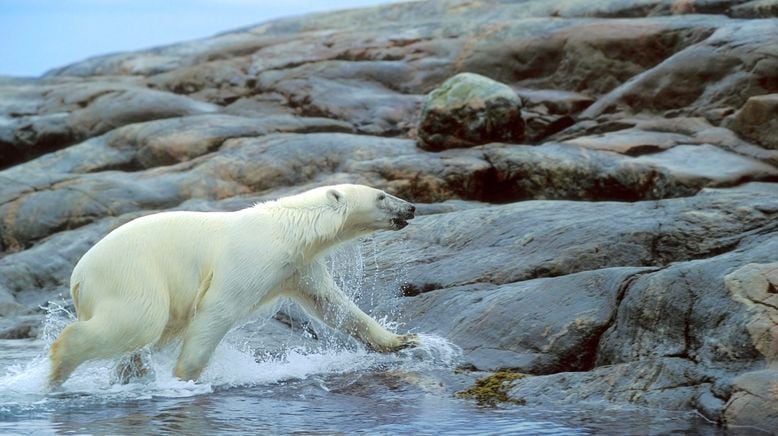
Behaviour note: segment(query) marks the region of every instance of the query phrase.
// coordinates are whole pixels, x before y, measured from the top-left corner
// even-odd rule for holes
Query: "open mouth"
[[[408,225],[408,221],[415,217],[413,211],[401,212],[398,216],[391,219],[390,221],[394,229],[397,230],[404,228]]]
[[[408,222],[404,219],[400,218],[392,218],[390,221],[392,225],[395,230],[399,230],[407,226]]]

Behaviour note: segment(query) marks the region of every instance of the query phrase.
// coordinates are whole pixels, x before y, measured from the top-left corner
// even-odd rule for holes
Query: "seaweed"
[[[456,397],[463,398],[473,399],[481,406],[488,406],[492,407],[500,403],[508,403],[520,405],[526,404],[526,400],[519,398],[512,398],[508,395],[508,391],[512,386],[514,382],[527,376],[527,374],[504,371],[499,371],[487,376],[476,380],[472,387],[456,393]]]

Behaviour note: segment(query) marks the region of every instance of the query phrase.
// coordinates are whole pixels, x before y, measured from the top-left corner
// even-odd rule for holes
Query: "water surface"
[[[68,433],[91,434],[203,434],[226,433],[260,434],[299,433],[305,434],[358,433],[383,434],[538,434],[576,435],[604,433],[611,434],[665,434],[674,432],[717,435],[717,429],[694,415],[651,410],[590,407],[556,409],[515,406],[485,408],[454,397],[453,393],[472,381],[472,375],[457,373],[451,365],[456,357],[456,349],[440,338],[426,337],[429,348],[386,356],[358,350],[288,350],[284,356],[258,361],[251,350],[228,342],[220,346],[201,383],[183,382],[170,376],[175,351],[149,356],[155,373],[124,386],[110,381],[115,361],[94,362],[79,369],[58,393],[46,393],[42,386],[49,365],[42,353],[46,346],[44,341],[0,341],[0,430],[0,434],[49,434]]]
[[[270,337],[262,323],[233,331],[223,340],[198,383],[180,381],[171,375],[177,353],[176,345],[154,353],[146,351],[143,357],[151,371],[146,376],[122,385],[113,377],[118,360],[93,361],[80,366],[58,392],[47,392],[44,386],[49,367],[47,349],[60,330],[74,317],[59,304],[52,304],[39,340],[0,340],[0,434],[290,434],[528,434],[581,435],[592,434],[718,434],[720,430],[695,414],[598,404],[582,404],[575,407],[509,405],[489,408],[455,397],[454,393],[471,385],[477,375],[456,370],[462,351],[443,338],[422,334],[422,347],[389,354],[370,353],[353,342],[318,327],[318,340],[302,340],[306,331],[291,331]],[[366,248],[348,247],[331,258],[339,285],[353,298],[371,303],[382,298],[376,275],[363,272],[372,262],[377,270],[375,246],[368,243]],[[380,320],[388,329],[398,329],[385,318]],[[404,281],[400,269],[393,281]]]

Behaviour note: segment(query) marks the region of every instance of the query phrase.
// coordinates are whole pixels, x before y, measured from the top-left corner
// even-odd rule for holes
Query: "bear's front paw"
[[[407,334],[401,336],[401,344],[399,349],[403,349],[408,348],[417,347],[421,345],[421,340],[417,334]]]
[[[404,335],[397,336],[397,341],[390,347],[385,351],[392,352],[419,346],[421,343],[418,335],[414,334],[408,334]]]
[[[407,348],[416,347],[421,344],[419,337],[415,334],[408,334],[406,335],[395,335],[391,342],[381,344],[373,343],[367,343],[368,347],[377,352],[386,353],[402,350]]]

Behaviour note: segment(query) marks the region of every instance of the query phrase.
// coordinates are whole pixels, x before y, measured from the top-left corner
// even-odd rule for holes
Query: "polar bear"
[[[160,347],[179,337],[183,343],[173,374],[183,380],[196,380],[208,363],[215,348],[231,327],[279,297],[288,297],[310,314],[330,326],[349,334],[373,350],[389,352],[418,344],[417,335],[398,335],[388,331],[361,310],[340,291],[323,263],[323,254],[342,243],[378,230],[400,230],[414,217],[415,205],[376,189],[361,185],[337,185],[319,188],[233,212],[201,212],[179,211],[154,214],[135,219],[112,231],[89,250],[76,265],[71,277],[70,288],[78,319],[63,330],[50,349],[51,369],[48,386],[55,388],[62,384],[79,364],[91,359],[114,357],[150,345]]]

